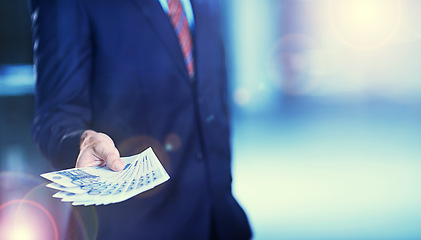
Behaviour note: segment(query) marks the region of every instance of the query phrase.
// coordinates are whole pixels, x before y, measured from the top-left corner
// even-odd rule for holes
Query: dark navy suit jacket
[[[251,234],[246,216],[233,197],[231,191],[231,180],[229,122],[224,51],[220,34],[218,7],[215,0],[191,0],[195,19],[194,42],[195,79],[189,78],[177,37],[169,19],[157,0],[31,0],[31,7],[33,26],[34,58],[36,69],[36,114],[33,126],[33,136],[43,153],[59,168],[74,167],[80,136],[84,130],[91,129],[108,134],[114,141],[122,156],[135,154],[151,146],[171,177],[169,181],[154,189],[122,203],[97,208],[99,223],[99,239],[208,239],[212,221],[217,235],[221,239],[249,239]]]

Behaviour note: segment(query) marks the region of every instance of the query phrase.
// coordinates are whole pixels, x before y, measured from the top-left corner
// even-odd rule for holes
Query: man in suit
[[[52,161],[57,168],[65,168],[76,167],[94,166],[104,163],[117,172],[124,166],[120,157],[135,154],[151,146],[171,177],[169,181],[137,197],[119,204],[97,207],[99,223],[98,239],[250,239],[251,233],[246,216],[231,194],[230,144],[225,61],[219,26],[219,15],[216,0],[200,0],[182,1],[180,6],[179,0],[162,0],[31,0],[31,17],[33,24],[34,59],[36,70],[36,107],[33,128],[33,137],[46,157]]]

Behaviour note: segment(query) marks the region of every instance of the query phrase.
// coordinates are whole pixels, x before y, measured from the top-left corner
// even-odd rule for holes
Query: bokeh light
[[[169,133],[165,138],[165,149],[170,152],[178,150],[181,146],[182,144],[181,139],[178,135],[174,133]]]
[[[250,93],[247,89],[243,88],[238,88],[234,93],[233,98],[234,102],[238,105],[240,106],[244,106],[248,104],[250,100]]]

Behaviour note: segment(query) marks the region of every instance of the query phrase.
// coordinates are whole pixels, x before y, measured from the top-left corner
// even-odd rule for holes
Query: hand
[[[77,168],[83,167],[100,166],[105,164],[111,169],[115,171],[120,171],[124,169],[125,165],[123,161],[121,160],[119,152],[115,146],[113,140],[107,135],[103,133],[99,133],[92,130],[87,130],[82,133],[80,144],[80,151],[76,163]]]

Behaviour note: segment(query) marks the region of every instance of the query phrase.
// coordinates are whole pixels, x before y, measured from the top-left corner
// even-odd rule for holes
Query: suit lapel
[[[188,74],[187,69],[184,62],[184,58],[180,47],[179,46],[179,40],[169,19],[165,12],[162,9],[158,0],[133,0],[138,8],[139,8],[142,14],[153,28],[155,32],[159,37],[165,47],[174,61],[174,63],[177,68],[182,76],[188,79]]]

